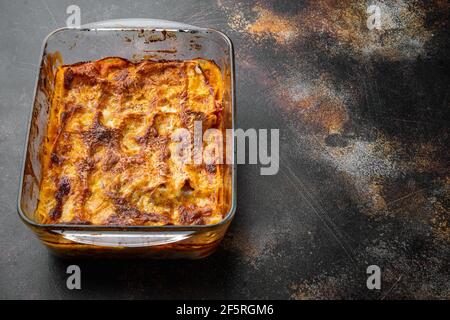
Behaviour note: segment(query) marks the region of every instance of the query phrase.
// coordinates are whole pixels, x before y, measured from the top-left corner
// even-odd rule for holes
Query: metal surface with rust
[[[48,32],[65,24],[67,2],[45,0],[31,2],[17,1],[0,4],[0,42],[0,206],[2,213],[0,220],[2,252],[0,260],[0,298],[365,298],[369,299],[412,298],[450,298],[450,221],[449,129],[450,117],[449,6],[447,1],[373,1],[381,8],[382,30],[369,30],[366,25],[368,1],[231,1],[163,1],[153,4],[147,1],[79,2],[83,22],[126,17],[149,17],[180,21],[195,25],[214,27],[227,33],[234,41],[237,67],[237,126],[243,128],[280,128],[280,172],[274,176],[260,176],[258,166],[244,165],[238,167],[238,210],[229,232],[217,253],[201,261],[65,261],[51,257],[19,220],[15,211],[19,166],[41,41]],[[66,266],[78,263],[82,270],[82,291],[66,290]],[[366,286],[366,267],[373,264],[380,265],[382,272],[382,290],[369,291]]]

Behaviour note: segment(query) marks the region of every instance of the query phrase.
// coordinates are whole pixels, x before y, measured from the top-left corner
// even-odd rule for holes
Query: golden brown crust
[[[192,132],[194,120],[203,120],[203,129],[214,128],[220,129],[221,105],[223,86],[220,70],[213,62],[200,59],[181,61],[168,61],[158,62],[146,60],[139,63],[133,63],[121,58],[106,58],[101,60],[62,66],[57,72],[46,141],[42,149],[43,177],[37,214],[42,223],[92,224],[97,225],[178,225],[211,224],[219,222],[222,218],[223,171],[220,165],[200,165],[181,163],[170,157],[175,146],[170,136],[177,128],[186,128]]]

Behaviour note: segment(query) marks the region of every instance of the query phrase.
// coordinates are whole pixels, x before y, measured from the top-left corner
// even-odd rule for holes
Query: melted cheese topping
[[[204,130],[211,128],[221,129],[223,83],[220,70],[214,63],[203,59],[158,62],[145,60],[139,63],[133,63],[120,58],[107,58],[97,61],[63,66],[57,71],[46,141],[42,149],[43,177],[37,214],[41,223],[87,224],[102,225],[185,225],[218,223],[223,217],[223,165],[197,165],[180,161],[170,155],[176,151],[176,144],[170,136],[177,128],[187,128],[193,135],[194,121],[202,120]]]

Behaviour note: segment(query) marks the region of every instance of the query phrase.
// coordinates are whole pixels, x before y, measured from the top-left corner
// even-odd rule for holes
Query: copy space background
[[[449,101],[449,7],[447,1],[373,1],[382,9],[382,31],[369,31],[366,26],[366,4],[362,1],[185,1],[10,1],[0,0],[0,298],[408,298],[450,298],[449,242]],[[50,31],[65,25],[68,4],[80,5],[83,23],[116,18],[140,17],[159,18],[216,28],[228,34],[234,42],[237,66],[237,126],[243,128],[280,128],[280,172],[274,176],[260,176],[258,166],[242,165],[238,168],[238,208],[235,219],[223,243],[215,254],[201,261],[65,261],[52,257],[16,215],[16,201],[21,158],[42,40]],[[69,291],[65,285],[68,264],[79,264],[82,270],[82,291]],[[366,267],[372,264],[380,265],[382,272],[382,288],[378,292],[366,289]]]

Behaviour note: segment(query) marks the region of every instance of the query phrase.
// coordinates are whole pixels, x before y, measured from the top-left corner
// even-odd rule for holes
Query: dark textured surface
[[[396,1],[376,2],[382,10],[382,30],[369,31],[366,27],[366,5],[361,1],[274,1],[237,2],[229,0],[216,1],[97,1],[93,4],[81,0],[82,23],[115,18],[138,17],[162,18],[218,28],[231,36],[236,48],[238,128],[280,128],[280,170],[277,176],[259,176],[259,167],[246,165],[238,167],[238,211],[225,240],[215,255],[200,261],[66,261],[53,258],[18,218],[15,210],[20,162],[42,39],[52,30],[65,24],[67,1],[1,1],[0,5],[0,210],[1,250],[0,261],[0,298],[370,298],[450,298],[450,254],[449,205],[450,199],[449,152],[450,93],[448,1]],[[76,263],[82,268],[82,291],[69,291],[65,285],[67,265]],[[382,290],[370,292],[366,287],[366,267],[373,263],[382,268]]]

